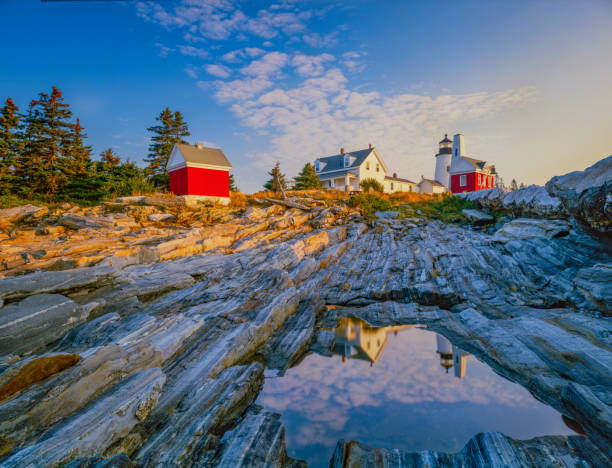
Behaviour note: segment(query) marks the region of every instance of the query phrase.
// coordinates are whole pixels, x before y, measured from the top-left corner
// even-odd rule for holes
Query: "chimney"
[[[394,172],[393,174],[393,178],[397,178],[397,173]]]
[[[372,149],[372,145],[373,144],[369,143],[369,149]]]
[[[344,148],[341,148],[340,151],[341,154],[344,154],[345,152]]]
[[[203,149],[204,147],[203,143],[201,142],[196,142],[196,145],[195,146],[199,149]]]
[[[465,156],[465,150],[464,135],[462,134],[455,134],[453,140],[453,151],[452,156],[453,158],[463,156]]]

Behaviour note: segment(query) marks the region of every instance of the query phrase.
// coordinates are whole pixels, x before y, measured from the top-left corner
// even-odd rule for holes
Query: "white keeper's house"
[[[368,148],[347,153],[342,147],[339,154],[331,156],[318,158],[314,163],[315,170],[324,188],[333,188],[346,191],[361,191],[360,182],[366,179],[375,179],[383,186],[386,193],[401,192],[416,192],[418,188],[416,183],[410,180],[398,177],[396,172],[391,176],[387,175],[388,169],[379,152],[370,144]]]

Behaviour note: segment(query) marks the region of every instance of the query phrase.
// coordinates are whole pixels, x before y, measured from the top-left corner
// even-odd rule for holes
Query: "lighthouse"
[[[445,186],[450,191],[450,172],[449,174],[451,163],[453,142],[448,137],[446,133],[444,139],[439,142],[439,150],[437,155],[436,153],[435,181]]]

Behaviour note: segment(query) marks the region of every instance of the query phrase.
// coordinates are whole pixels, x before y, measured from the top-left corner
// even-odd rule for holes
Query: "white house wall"
[[[378,181],[384,186],[385,182],[386,171],[384,163],[376,156],[375,151],[372,151],[365,160],[364,160],[359,168],[359,176],[358,185],[365,179],[372,178]],[[376,165],[379,164],[379,172],[376,171]],[[370,170],[366,169],[369,162],[369,169]]]

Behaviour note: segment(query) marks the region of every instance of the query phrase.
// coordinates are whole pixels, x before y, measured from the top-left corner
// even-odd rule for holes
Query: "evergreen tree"
[[[229,175],[229,190],[232,192],[237,192],[238,190],[235,183],[234,175],[231,172]]]
[[[510,187],[510,191],[515,191],[519,188],[518,187],[517,183],[515,179],[512,179]]]
[[[156,119],[160,124],[148,128],[147,130],[154,133],[149,149],[149,153],[145,160],[148,164],[145,170],[147,175],[159,184],[167,186],[168,176],[166,169],[166,165],[173,147],[175,143],[188,143],[182,138],[190,135],[187,124],[184,122],[182,114],[178,111],[174,113],[167,107],[160,114]]]
[[[92,170],[91,153],[91,147],[85,146],[83,141],[86,136],[83,128],[80,124],[80,121],[77,117],[77,122],[72,128],[70,133],[66,138],[62,146],[62,157],[61,168],[64,175],[64,178],[67,183],[71,182],[74,178],[80,177],[84,177]]]
[[[121,161],[120,157],[116,156],[110,147],[101,153],[101,161],[108,169],[112,169],[119,165]]]
[[[272,177],[264,184],[264,188],[267,190],[276,192],[281,191],[281,186],[283,190],[287,188],[285,179],[285,175],[281,173],[280,168],[280,164],[281,163],[277,162],[271,171],[267,173]]]
[[[17,156],[14,170],[17,192],[24,197],[31,197],[33,194],[38,193],[37,186],[43,177],[42,156],[44,148],[44,122],[42,112],[34,100],[28,107],[28,111],[24,118],[20,129],[22,145],[20,154]]]
[[[72,115],[68,104],[64,104],[62,93],[54,86],[50,95],[46,93],[39,93],[39,99],[32,101],[25,119],[24,148],[19,163],[24,166],[18,169],[19,176],[27,178],[28,187],[36,193],[49,195],[53,196],[58,193],[67,181],[64,172],[64,168],[66,145],[70,143],[70,134],[75,126],[68,121]]]
[[[6,101],[4,107],[0,108],[0,195],[4,195],[10,193],[14,187],[15,181],[14,172],[17,161],[17,157],[20,150],[20,140],[18,132],[20,116],[18,113],[18,108],[9,96]]]
[[[314,168],[310,163],[306,163],[302,170],[296,178],[295,176],[295,189],[298,190],[313,189],[321,187],[321,183],[318,177]]]

